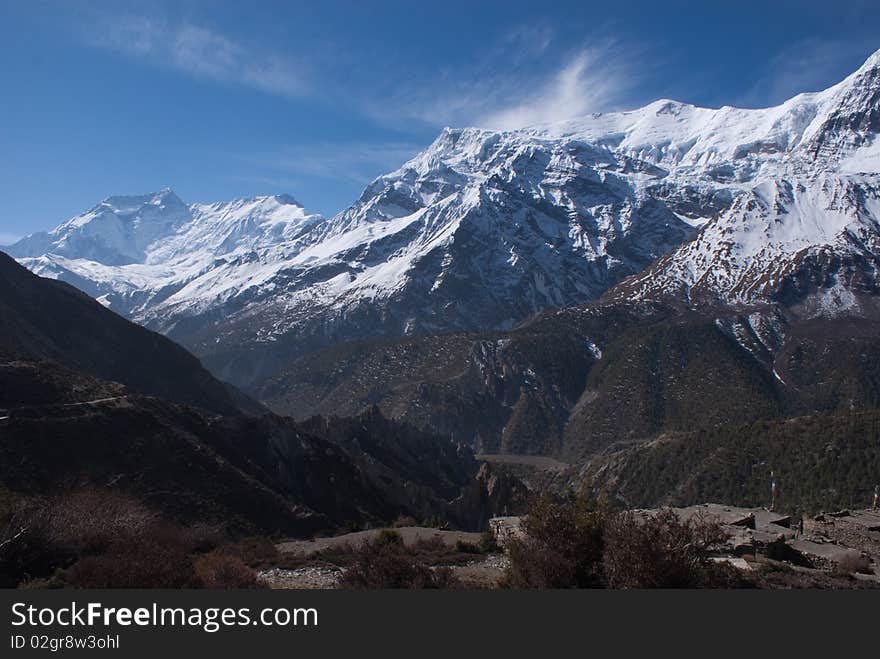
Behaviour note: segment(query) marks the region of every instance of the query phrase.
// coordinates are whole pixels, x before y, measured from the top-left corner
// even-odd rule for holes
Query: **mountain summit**
[[[175,231],[192,217],[189,209],[169,187],[157,193],[137,196],[113,196],[106,199],[85,213],[73,218],[47,233],[38,233],[27,237],[7,249],[8,253],[17,258],[42,256],[49,253],[68,258],[94,261],[108,265],[119,266],[143,261],[148,247],[157,240]]]
[[[221,376],[244,386],[265,378],[284,359],[342,340],[463,330],[507,329],[535,311],[584,303],[606,294],[615,299],[667,299],[729,303],[784,301],[806,315],[855,312],[877,287],[880,92],[879,52],[845,80],[822,92],[801,94],[776,107],[763,109],[705,108],[662,99],[634,111],[591,115],[567,122],[503,132],[475,129],[445,129],[423,153],[371,183],[352,206],[329,220],[308,214],[290,197],[266,197],[209,205],[184,205],[169,191],[142,198],[114,198],[49,233],[27,238],[9,250],[33,271],[72,282],[114,309],[185,344]]]

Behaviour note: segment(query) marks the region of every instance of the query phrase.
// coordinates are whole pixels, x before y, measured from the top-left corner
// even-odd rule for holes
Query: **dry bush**
[[[137,530],[133,529],[114,538],[100,552],[86,555],[64,572],[63,578],[70,586],[88,588],[238,588],[253,587],[256,582],[254,573],[236,556],[221,556],[217,549],[193,558],[192,554],[204,548],[215,547],[224,537],[219,528],[208,525],[184,527],[169,521],[157,519],[150,524]]]
[[[131,497],[117,492],[89,487],[52,498],[18,498],[13,505],[7,505],[0,521],[0,586],[14,587],[22,583],[87,587],[185,587],[198,585],[189,556],[193,551],[204,551],[215,547],[225,536],[219,527],[201,524],[186,528],[160,518],[158,514]]]
[[[197,556],[193,562],[196,575],[202,587],[213,589],[252,589],[258,586],[256,574],[238,557],[216,551]]]
[[[81,556],[106,552],[114,544],[128,538],[136,538],[154,532],[159,519],[156,514],[135,500],[119,493],[88,488],[51,498],[20,498],[6,514],[0,529],[0,582],[8,588],[27,580],[47,576],[59,568],[65,568]]]
[[[513,588],[535,588],[540,589],[602,586],[603,581],[602,564],[604,541],[604,529],[609,513],[605,506],[594,506],[585,496],[569,497],[559,502],[547,494],[533,503],[522,523],[523,537],[515,537],[505,542],[511,562],[503,582],[505,586]]]
[[[154,532],[160,515],[131,497],[118,492],[89,488],[85,488],[56,498],[50,504],[50,526],[53,536],[50,540],[55,544],[77,554],[102,551],[121,537],[138,537]]]
[[[248,537],[217,547],[218,552],[236,557],[245,564],[252,567],[264,567],[276,565],[282,557],[275,544],[270,538],[263,536]]]
[[[410,516],[401,515],[396,518],[392,524],[393,528],[414,527],[419,525],[416,519]]]
[[[51,543],[50,510],[42,500],[21,498],[9,504],[0,523],[0,587],[13,588],[23,581],[47,576],[59,567],[65,567],[76,557]]]
[[[185,527],[181,530],[181,540],[186,547],[192,552],[203,553],[216,549],[228,541],[228,535],[225,529],[221,526],[216,524],[202,523],[197,523],[191,526]]]
[[[354,563],[342,574],[340,585],[344,588],[363,590],[392,589],[433,589],[454,587],[456,582],[451,570],[443,568],[433,569],[416,561],[407,549],[400,535],[392,531],[384,531],[376,538],[365,543],[355,551]]]
[[[710,560],[710,554],[724,543],[727,536],[720,524],[700,519],[684,521],[669,509],[652,516],[643,516],[630,512],[614,512],[607,503],[592,504],[586,497],[570,497],[561,501],[545,496],[533,504],[522,524],[522,535],[505,543],[511,561],[502,584],[508,587],[544,589],[582,587],[643,588],[698,587],[736,587],[752,585],[731,565]]]
[[[622,512],[608,520],[605,533],[604,570],[607,585],[612,588],[672,588],[729,587],[740,585],[735,568],[709,560],[710,553],[725,541],[726,534],[718,522],[702,520],[684,520],[668,509],[651,516],[641,516],[631,512]]]
[[[429,537],[420,537],[407,549],[411,554],[440,555],[450,553],[451,549],[442,538],[433,535]]]
[[[350,565],[354,562],[355,558],[359,553],[362,547],[349,542],[344,542],[315,552],[311,554],[311,561],[318,561],[340,566]]]
[[[460,553],[471,554],[482,554],[483,552],[479,544],[475,543],[466,542],[461,540],[457,540],[455,544],[455,550]]]
[[[105,553],[84,557],[64,572],[64,579],[67,585],[82,588],[194,588],[200,585],[189,556],[178,546],[164,544],[160,541],[146,541],[139,543],[116,543]]]
[[[872,574],[869,558],[856,552],[852,552],[845,555],[838,563],[834,572],[842,575],[850,575],[855,573]]]
[[[512,539],[507,545],[510,563],[501,583],[506,588],[548,589],[569,588],[578,587],[576,576],[576,562],[563,552],[548,546],[541,541],[530,537]]]
[[[481,533],[479,541],[475,543],[460,541],[456,541],[455,550],[461,553],[482,554],[487,554],[499,551],[500,549],[494,534],[491,529],[487,529]]]
[[[500,548],[492,529],[488,528],[482,532],[478,546],[481,553],[487,554],[500,551]]]

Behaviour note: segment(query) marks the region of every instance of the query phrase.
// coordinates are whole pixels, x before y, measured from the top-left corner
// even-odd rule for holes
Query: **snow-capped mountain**
[[[169,189],[153,195],[110,197],[82,215],[73,218],[47,233],[38,233],[27,237],[8,249],[13,257],[32,257],[51,254],[69,259],[93,261],[112,266],[118,266],[145,261],[147,248],[157,240],[173,233],[192,218],[191,210]]]
[[[864,313],[878,308],[880,285],[880,176],[873,174],[860,175],[820,173],[810,178],[767,179],[736,199],[733,205],[703,228],[695,240],[684,245],[643,272],[626,281],[609,293],[609,297],[635,299],[681,299],[693,303],[750,304],[780,302],[807,316]]]
[[[611,291],[611,298],[648,299],[677,298],[695,302],[754,303],[781,302],[808,316],[860,312],[877,308],[880,285],[880,121],[880,51],[840,84],[822,92],[798,96],[774,111],[757,111],[776,115],[773,122],[798,128],[757,143],[758,154],[730,160],[731,173],[739,179],[744,171],[758,171],[737,194],[733,202],[709,221],[694,239]],[[759,166],[739,164],[751,160]]]
[[[320,219],[319,215],[308,214],[292,197],[284,195],[239,199],[224,203],[187,205],[169,188],[155,194],[132,197],[110,197],[89,211],[66,222],[50,232],[31,235],[9,248],[9,253],[37,274],[66,280],[96,297],[115,311],[144,322],[146,313],[200,277],[228,263],[242,263],[256,250],[294,240]],[[235,284],[245,287],[249,282],[244,272]]]
[[[806,280],[815,299],[830,295],[828,304],[813,303],[812,310],[846,308],[853,285],[870,292],[877,282],[877,173],[880,169],[880,51],[855,73],[826,91],[801,95],[771,109],[702,108],[663,99],[635,111],[592,115],[567,122],[507,132],[446,128],[424,152],[371,184],[351,207],[329,220],[308,214],[289,197],[266,197],[220,204],[187,206],[169,191],[145,197],[110,199],[50,233],[28,237],[9,251],[37,273],[67,279],[118,311],[184,342],[223,377],[243,385],[266,376],[282,358],[341,340],[412,333],[509,327],[537,310],[578,304],[596,298],[629,276],[612,295],[641,299],[670,296],[694,299],[698,290],[723,301],[755,302],[770,294],[797,297]]]

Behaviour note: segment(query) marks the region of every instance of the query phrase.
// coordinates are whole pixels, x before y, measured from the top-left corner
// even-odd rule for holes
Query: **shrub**
[[[19,498],[6,512],[0,531],[0,583],[8,588],[24,581],[47,576],[57,569],[69,566],[80,557],[105,552],[115,543],[122,542],[126,539],[156,534],[157,515],[135,500],[120,493],[89,488],[86,488],[53,498]]]
[[[683,520],[669,509],[650,516],[627,512],[614,512],[607,502],[592,504],[586,497],[580,496],[556,500],[545,496],[533,503],[521,525],[522,535],[506,541],[510,563],[503,582],[504,586],[516,588],[541,588],[601,587],[624,588],[718,587],[735,587],[753,585],[732,565],[711,560],[710,555],[726,541],[726,534],[720,524],[699,519]]]
[[[639,588],[722,587],[735,585],[737,581],[736,569],[726,564],[720,564],[709,559],[710,552],[726,540],[726,534],[719,523],[702,520],[684,520],[667,508],[654,515],[642,516],[632,512],[622,512],[608,520],[605,533],[604,572],[607,585],[613,588]]]
[[[52,542],[72,553],[79,554],[103,551],[111,544],[125,537],[138,537],[155,533],[160,516],[136,500],[122,493],[89,487],[60,496],[48,503]]]
[[[0,524],[0,587],[12,589],[24,581],[49,575],[58,567],[65,567],[73,561],[76,556],[54,544],[49,509],[42,500],[21,498],[9,505]]]
[[[856,573],[873,574],[870,565],[870,561],[867,557],[856,552],[852,552],[845,555],[838,563],[835,570],[837,574],[847,575]]]
[[[275,544],[271,539],[264,536],[245,537],[233,543],[225,544],[217,548],[218,552],[230,555],[238,558],[246,565],[253,567],[264,567],[276,564],[281,556]]]
[[[434,569],[415,561],[404,545],[403,539],[398,533],[385,530],[374,539],[366,542],[356,550],[353,564],[344,571],[339,584],[344,588],[355,589],[425,589],[448,588],[454,586],[456,582],[451,570],[443,568]]]
[[[199,523],[182,529],[182,542],[188,547],[190,551],[201,553],[210,551],[219,547],[227,540],[227,533],[221,526],[214,524]]]
[[[179,588],[199,585],[189,555],[195,551],[207,551],[222,541],[223,533],[219,527],[200,524],[187,528],[160,518],[158,514],[132,498],[118,492],[89,487],[52,498],[17,498],[12,506],[4,497],[4,510],[0,519],[0,587],[14,587],[26,583],[31,587],[68,585],[78,587],[156,587]]]
[[[196,576],[202,587],[214,589],[248,589],[257,587],[257,581],[255,573],[238,557],[216,551],[197,556],[193,561]]]
[[[546,495],[533,503],[522,523],[522,537],[513,537],[506,544],[511,564],[505,576],[504,585],[515,588],[536,588],[540,589],[602,586],[602,562],[604,543],[604,529],[608,513],[603,506],[593,506],[585,496],[571,496],[559,501]]]
[[[159,541],[146,541],[140,543],[122,542],[116,543],[105,553],[84,557],[64,572],[64,581],[70,586],[84,588],[193,588],[200,585],[189,557],[179,546],[167,545]]]
[[[480,552],[486,554],[496,552],[500,550],[496,537],[491,529],[487,528],[481,535],[478,545]]]
[[[392,524],[393,528],[413,527],[418,526],[417,520],[411,516],[407,516],[401,515],[396,518]]]
[[[487,554],[499,551],[499,547],[494,534],[491,529],[487,529],[481,533],[479,541],[474,543],[458,540],[455,545],[455,550],[460,553],[479,554]]]
[[[458,540],[455,545],[455,549],[457,552],[471,554],[480,554],[484,553],[481,548],[478,544]]]
[[[442,554],[450,552],[450,548],[441,536],[432,535],[427,537],[421,536],[411,545],[411,553],[427,553]]]

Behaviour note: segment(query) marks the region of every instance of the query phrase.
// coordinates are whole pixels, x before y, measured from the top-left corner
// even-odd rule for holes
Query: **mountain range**
[[[239,387],[274,410],[303,419],[313,414],[356,415],[375,405],[388,417],[467,442],[481,451],[553,455],[569,460],[597,479],[597,464],[622,447],[647,446],[668,434],[877,406],[877,321],[880,317],[880,50],[838,85],[766,109],[702,108],[663,99],[629,112],[596,114],[560,123],[502,132],[473,128],[445,129],[423,153],[371,183],[353,205],[329,219],[309,213],[290,196],[261,197],[214,204],[185,204],[170,189],[139,197],[112,197],[47,233],[34,234],[7,249],[20,263],[41,276],[67,281],[117,313],[175,340],[195,354],[216,377]]]

